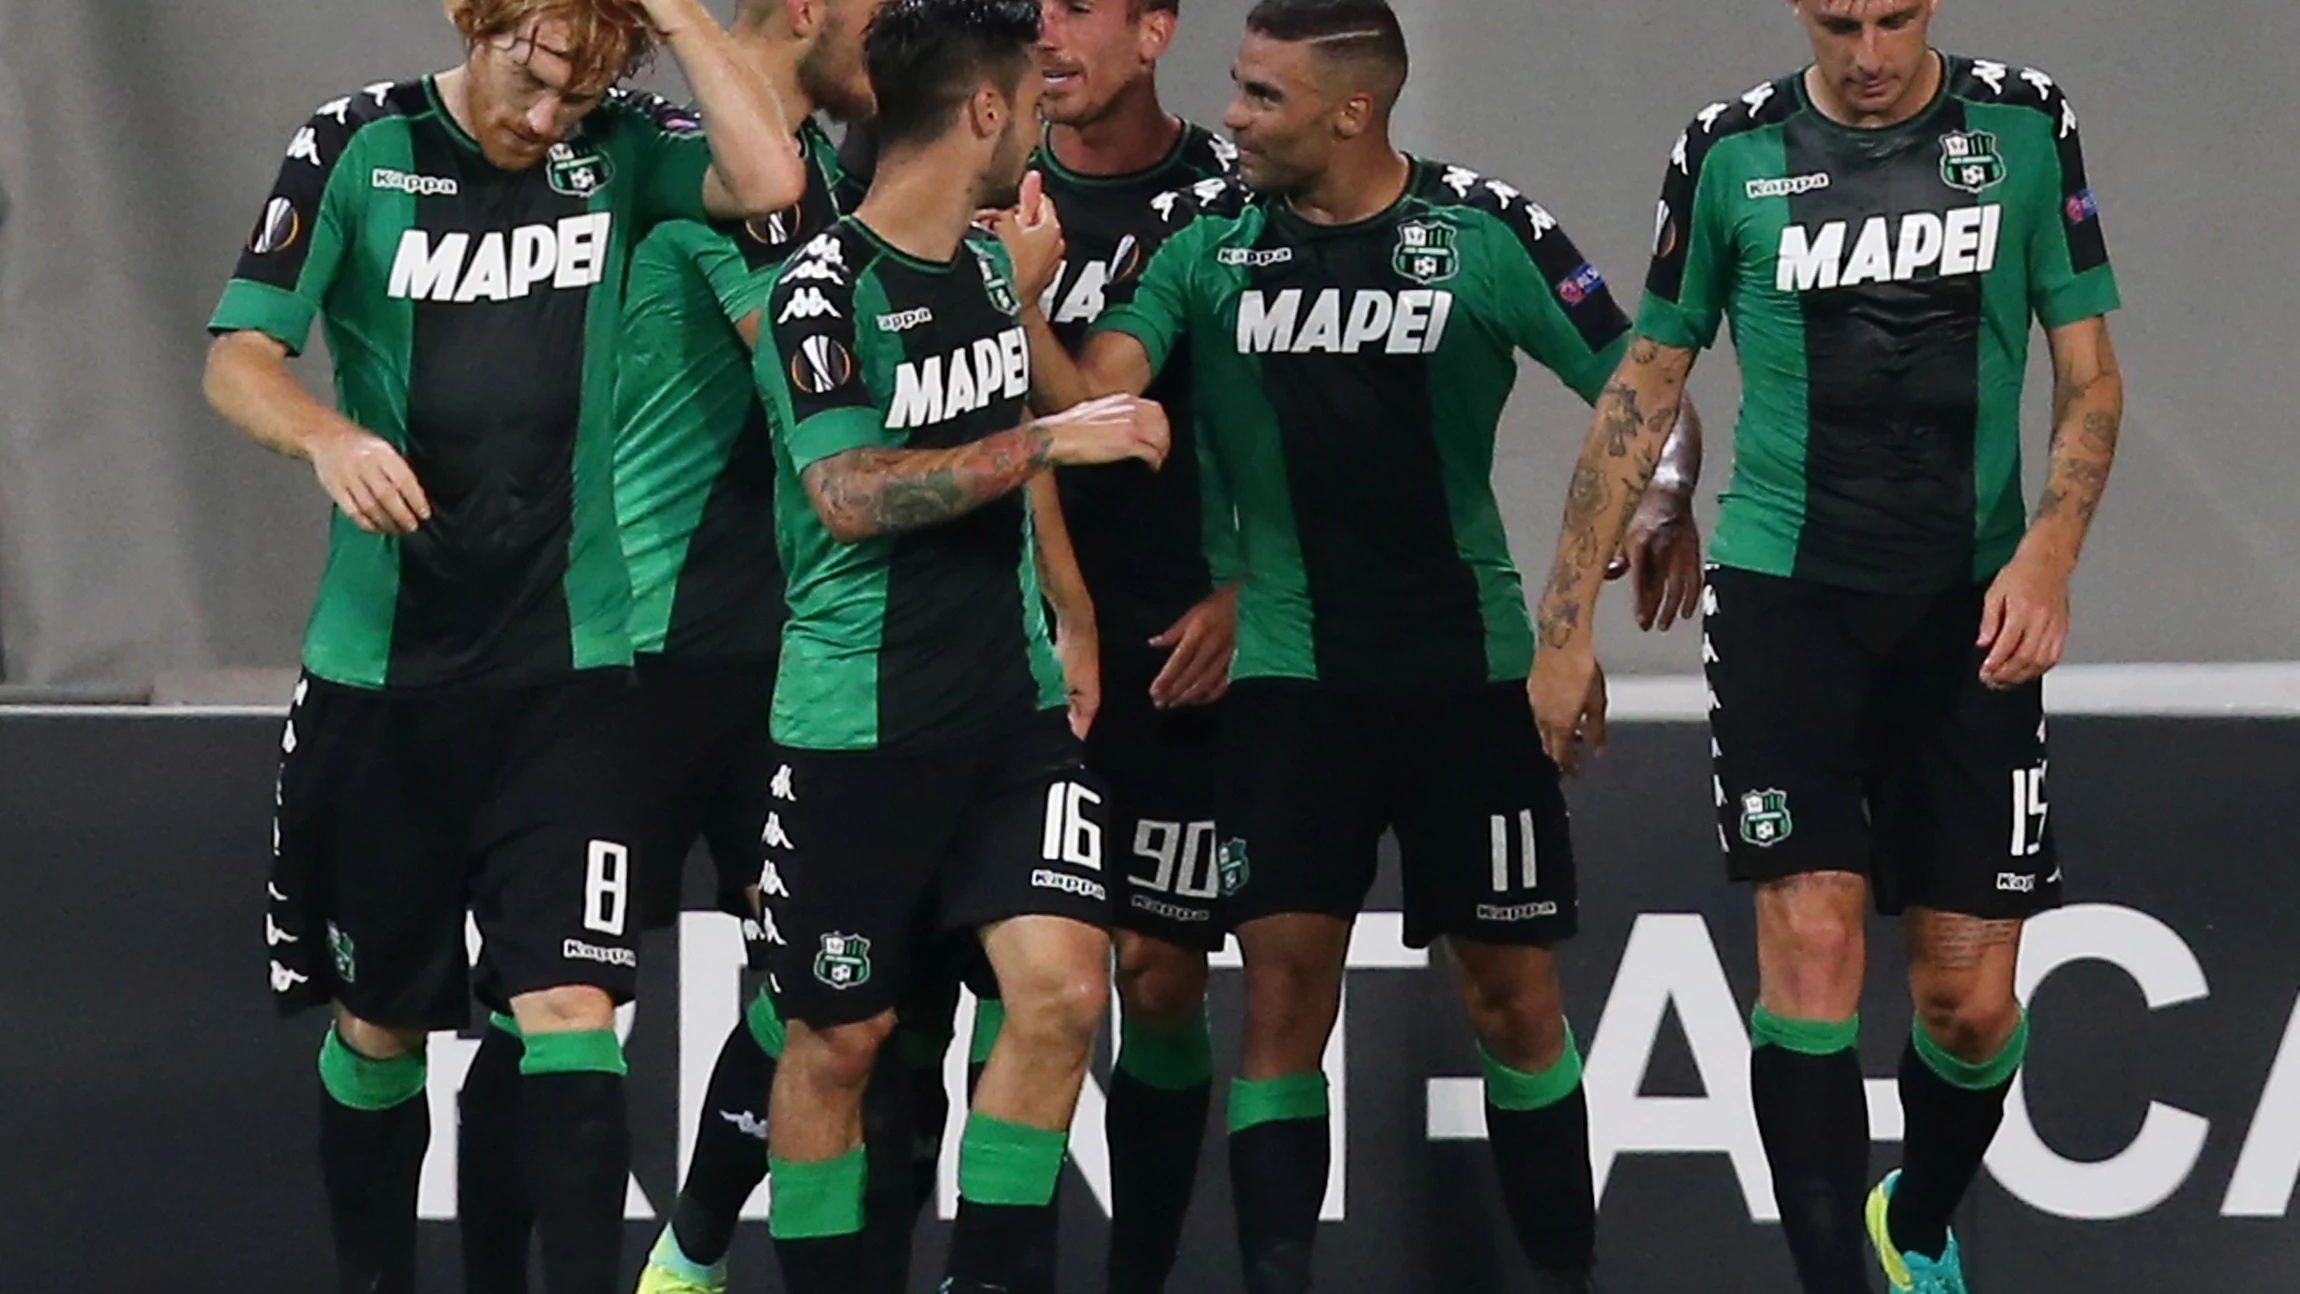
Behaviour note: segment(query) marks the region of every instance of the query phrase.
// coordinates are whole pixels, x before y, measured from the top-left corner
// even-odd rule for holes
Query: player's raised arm
[[[774,88],[741,56],[730,36],[699,0],[640,0],[648,17],[679,64],[706,121],[713,164],[703,183],[703,206],[717,219],[739,219],[767,214],[797,204],[806,188],[806,166],[793,145],[793,127],[785,118]]]

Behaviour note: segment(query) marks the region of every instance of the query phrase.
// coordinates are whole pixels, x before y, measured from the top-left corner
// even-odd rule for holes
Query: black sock
[[[622,1294],[621,1249],[624,1204],[631,1152],[620,1048],[611,1030],[529,1035],[527,1041],[520,1097],[521,1158],[536,1217],[547,1294]]]
[[[430,1138],[429,1104],[424,1098],[425,1064],[421,1054],[378,1062],[352,1052],[331,1027],[320,1056],[321,1096],[318,1142],[337,1262],[339,1288],[346,1294],[410,1294],[414,1287],[416,1203],[422,1161]]]
[[[519,1151],[518,1102],[523,1041],[509,1017],[493,1017],[458,1094],[458,1226],[466,1294],[526,1294],[533,1214],[526,1192]]]
[[[1585,1280],[1594,1260],[1595,1198],[1591,1174],[1587,1104],[1581,1084],[1581,1057],[1569,1030],[1564,1053],[1550,1067],[1535,1074],[1507,1066],[1480,1048],[1485,1075],[1485,1111],[1490,1144],[1513,1229],[1537,1276],[1549,1287],[1576,1288]]]
[[[1904,1050],[1899,1067],[1899,1089],[1905,1116],[1903,1169],[1890,1198],[1888,1229],[1895,1246],[1938,1260],[1946,1245],[1949,1220],[1966,1192],[2002,1120],[2006,1095],[2026,1049],[2028,1030],[2025,1014],[2011,1038],[1995,1057],[1980,1063],[1963,1062],[1945,1052],[1917,1027]]]
[[[1173,1087],[1154,1085],[1127,1069],[1123,1056],[1109,1084],[1106,1124],[1111,1165],[1112,1217],[1108,1262],[1109,1294],[1155,1294],[1162,1290],[1174,1264],[1198,1166],[1211,1097],[1211,1077]]]
[[[923,1214],[936,1195],[941,1156],[949,1113],[949,1096],[945,1085],[942,1067],[938,1060],[935,1064],[918,1066],[908,1071],[912,1092],[913,1129],[911,1166],[912,1214],[914,1221]]]
[[[1753,1016],[1752,1095],[1761,1137],[1771,1166],[1783,1229],[1805,1294],[1866,1294],[1867,1257],[1863,1208],[1867,1187],[1869,1138],[1863,1077],[1853,1044],[1858,1019],[1837,1023],[1783,1020],[1759,1009]]]
[[[724,1043],[712,1073],[689,1167],[674,1209],[671,1226],[679,1250],[692,1263],[707,1268],[719,1263],[730,1248],[743,1205],[767,1174],[766,1118],[776,1061],[763,1046],[751,1022],[738,1022]]]
[[[1313,1248],[1330,1165],[1329,1118],[1326,1083],[1322,1072],[1267,1080],[1235,1080],[1230,1088],[1228,1141],[1234,1209],[1247,1294],[1302,1294],[1310,1288]]]
[[[1058,1247],[1057,1206],[982,1204],[962,1197],[951,1242],[941,1294],[1054,1294]]]
[[[899,1294],[906,1288],[917,1212],[912,1178],[915,1147],[913,1098],[909,1071],[901,1063],[883,1063],[875,1067],[863,1099],[864,1148],[867,1168],[863,1198],[863,1234],[871,1265],[871,1277],[861,1283],[862,1290]]]

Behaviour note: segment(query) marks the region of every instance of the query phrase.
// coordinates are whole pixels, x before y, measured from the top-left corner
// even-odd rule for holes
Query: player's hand
[[[987,219],[987,226],[1002,240],[1011,262],[1015,289],[1021,302],[1034,303],[1042,298],[1057,277],[1067,246],[1054,202],[1045,196],[1042,175],[1034,169],[1023,178],[1018,206],[1010,210],[981,213],[978,219]]]
[[[2060,661],[2067,639],[2069,623],[2068,583],[2072,564],[2053,553],[2024,543],[1993,581],[1986,594],[1976,646],[1988,650],[1979,672],[1980,680],[1991,689],[2004,690],[2020,686],[2042,676]]]
[[[1647,489],[1624,537],[1622,547],[1609,564],[1605,575],[1608,581],[1632,573],[1636,620],[1641,630],[1669,630],[1678,619],[1691,620],[1698,608],[1702,585],[1701,538],[1688,491],[1656,485]]]
[[[1161,467],[1170,447],[1170,431],[1164,410],[1156,403],[1137,396],[1118,394],[1091,400],[1038,420],[1051,434],[1050,459],[1057,466],[1089,466],[1138,459],[1155,469]]]
[[[1075,736],[1082,741],[1086,738],[1098,713],[1101,696],[1100,686],[1098,633],[1092,624],[1084,625],[1058,624],[1054,644],[1064,679],[1069,723]]]
[[[1218,589],[1191,608],[1169,629],[1149,640],[1152,646],[1171,650],[1164,666],[1149,687],[1154,705],[1162,709],[1210,704],[1226,693],[1235,643],[1237,592],[1234,585]]]
[[[1568,777],[1578,774],[1581,750],[1585,744],[1602,755],[1607,741],[1606,715],[1607,703],[1605,677],[1590,645],[1585,641],[1571,647],[1538,649],[1528,684],[1528,692],[1543,747],[1562,772]]]
[[[337,507],[365,532],[386,535],[409,535],[432,516],[432,509],[422,485],[401,454],[383,439],[346,423],[310,442],[309,455],[318,480]]]

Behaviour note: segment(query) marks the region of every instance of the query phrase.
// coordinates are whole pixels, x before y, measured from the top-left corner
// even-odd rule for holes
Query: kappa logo
[[[1095,902],[1107,902],[1107,888],[1100,882],[1048,868],[1033,869],[1030,882],[1032,887],[1073,894]]]
[[[299,129],[292,138],[286,156],[288,160],[301,160],[316,168],[323,165],[316,130],[308,125]]]
[[[770,794],[775,798],[786,802],[795,803],[798,798],[795,793],[794,772],[792,766],[786,763],[779,767],[770,784]]]
[[[1977,196],[2003,181],[2007,174],[2006,164],[1998,152],[1997,138],[1992,132],[1978,130],[1949,131],[1939,138],[1942,150],[1941,171],[1943,182],[1951,187]]]
[[[1218,136],[1208,136],[1208,149],[1225,171],[1234,169],[1238,156],[1238,150],[1234,143]]]
[[[894,393],[885,424],[889,430],[924,427],[988,408],[996,401],[1022,399],[1029,391],[1028,336],[1018,326],[944,355],[898,365]]]
[[[631,969],[635,969],[637,965],[637,954],[633,949],[603,947],[572,938],[563,941],[562,952],[563,959],[587,961]]]
[[[1393,256],[1393,266],[1398,273],[1426,286],[1449,280],[1459,272],[1459,255],[1456,245],[1456,230],[1449,224],[1438,220],[1418,219],[1403,222],[1399,228],[1399,240]]]
[[[769,1135],[767,1121],[750,1111],[734,1111],[722,1110],[716,1112],[719,1118],[733,1126],[740,1135],[765,1142]]]
[[[777,317],[778,324],[799,320],[822,318],[843,318],[842,314],[821,290],[813,287],[803,287],[794,291]]]
[[[587,198],[610,184],[615,176],[612,160],[605,154],[569,143],[553,145],[547,156],[546,179],[551,190],[564,196]]]
[[[751,945],[765,944],[778,947],[787,946],[771,912],[762,911],[754,918],[744,918],[741,924],[745,943]]]
[[[1219,265],[1234,267],[1260,268],[1290,263],[1293,259],[1293,249],[1288,247],[1266,249],[1250,248],[1222,248],[1217,250],[1216,259]]]
[[[762,865],[758,886],[762,896],[789,899],[792,895],[780,874],[778,865],[772,860],[765,860]]]
[[[880,329],[890,332],[900,332],[931,323],[934,317],[930,308],[919,307],[913,309],[876,316],[875,322]]]
[[[374,189],[400,192],[415,196],[458,196],[460,191],[459,182],[453,178],[429,176],[404,172],[389,168],[379,167],[371,169],[370,185]]]
[[[1453,305],[1453,294],[1441,289],[1415,289],[1393,292],[1363,288],[1350,294],[1345,314],[1345,291],[1328,287],[1307,298],[1304,289],[1290,288],[1272,294],[1256,288],[1240,294],[1236,327],[1236,342],[1239,354],[1288,353],[1357,354],[1371,349],[1390,354],[1432,354],[1440,348]]]
[[[820,948],[813,964],[813,974],[818,981],[833,989],[842,991],[861,986],[871,979],[872,967],[869,955],[872,941],[862,936],[832,933],[821,936]]]
[[[1860,227],[1856,238],[1849,221],[1828,221],[1817,228],[1790,224],[1781,230],[1776,267],[1776,290],[1801,292],[1876,283],[1916,281],[1924,270],[1927,277],[1946,278],[1989,273],[1995,266],[2002,223],[2002,207],[1990,204],[1952,209],[1944,213],[1913,212],[1901,217],[1896,232],[1888,216],[1871,216]]]
[[[1478,904],[1476,910],[1477,920],[1501,923],[1515,923],[1556,916],[1559,911],[1559,904],[1554,901],[1536,901],[1510,905]]]
[[[401,237],[387,286],[389,297],[464,304],[483,300],[497,302],[525,298],[537,289],[572,290],[589,288],[604,280],[612,221],[611,212],[598,212],[567,217],[551,224],[536,224],[475,234],[460,231],[442,234],[434,244],[430,231],[410,228]]]
[[[771,812],[766,821],[761,839],[762,844],[771,847],[794,852],[796,848],[780,819],[779,814]]]
[[[1746,196],[1752,200],[1780,197],[1792,197],[1828,188],[1832,179],[1826,171],[1783,178],[1748,180],[1745,187]]]
[[[1750,792],[1742,796],[1739,832],[1743,841],[1761,848],[1770,848],[1789,838],[1794,829],[1786,792],[1775,789]]]
[[[2007,872],[1999,872],[1995,879],[1995,888],[2001,892],[2025,894],[2033,893],[2037,884],[2037,876],[2033,873],[2024,874]]]
[[[298,937],[281,928],[267,912],[265,919],[266,946],[276,946],[284,944],[293,944],[300,941]]]
[[[290,969],[275,959],[269,962],[269,977],[272,990],[276,993],[284,994],[290,992],[296,985],[308,982],[307,976]]]

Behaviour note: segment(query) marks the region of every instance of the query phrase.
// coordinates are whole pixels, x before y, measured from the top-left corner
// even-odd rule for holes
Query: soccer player
[[[1586,398],[1594,397],[1621,350],[1629,324],[1555,219],[1513,187],[1463,167],[1400,154],[1389,141],[1390,114],[1408,74],[1398,19],[1384,0],[1266,0],[1252,11],[1234,71],[1239,90],[1226,118],[1239,146],[1239,180],[1214,178],[1157,201],[1162,224],[1139,272],[1123,276],[1076,366],[1037,320],[1033,361],[1050,408],[1109,391],[1142,391],[1173,362],[1189,359],[1200,442],[1234,498],[1243,558],[1233,679],[1222,720],[1219,886],[1245,955],[1248,997],[1243,1075],[1229,1091],[1230,1170],[1249,1291],[1303,1291],[1328,1167],[1327,1096],[1319,1062],[1338,1010],[1349,929],[1374,876],[1378,836],[1394,826],[1404,853],[1408,941],[1445,939],[1486,1064],[1489,1128],[1514,1226],[1545,1290],[1585,1289],[1593,1257],[1594,1210],[1579,1056],[1562,1012],[1551,949],[1575,928],[1574,872],[1559,773],[1542,751],[1522,688],[1533,636],[1489,481],[1496,429],[1523,349]]]
[[[1789,1244],[1807,1294],[1865,1289],[1862,1237],[1869,1136],[1855,1043],[1864,963],[1864,898],[1903,920],[1915,1021],[1898,1068],[1905,1123],[1903,1167],[1867,1195],[1866,1228],[1893,1289],[1959,1294],[1966,1289],[1949,1221],[1996,1130],[2029,1033],[2013,989],[2022,920],[2059,902],[2062,878],[2047,815],[2041,676],[2060,658],[2068,627],[2068,581],[2112,465],[2123,396],[2104,315],[2119,303],[2069,98],[2036,69],[1938,53],[1927,44],[1935,0],[1803,0],[1794,7],[1812,42],[1811,66],[1702,110],[1670,157],[1638,339],[1604,394],[1571,491],[1531,686],[1550,751],[1568,759],[1583,709],[1601,699],[1589,613],[1598,588],[1590,554],[1605,551],[1674,417],[1684,377],[1730,313],[1745,387],[1732,484],[1723,501],[1705,610],[1718,828],[1732,877],[1755,885],[1761,986],[1753,1017],[1752,1091]],[[2032,317],[2045,328],[2056,382],[2048,482],[2032,515],[2020,499],[2019,406]]]
[[[1164,457],[1167,430],[1155,404],[1125,397],[1044,419],[1027,418],[1028,350],[1007,253],[994,237],[968,231],[977,209],[1015,206],[1036,130],[1038,7],[1032,0],[889,0],[865,34],[879,160],[867,197],[785,264],[767,302],[755,373],[768,407],[776,460],[778,540],[791,602],[773,705],[773,732],[791,772],[770,794],[786,836],[767,845],[785,892],[768,897],[781,936],[768,961],[788,1033],[771,1100],[772,1233],[793,1294],[846,1294],[865,1265],[860,1103],[900,988],[928,946],[907,936],[915,907],[931,889],[944,927],[978,930],[1007,1009],[967,1124],[959,1163],[961,1207],[944,1289],[953,1292],[1051,1289],[1055,1185],[1107,984],[1101,796],[1083,766],[1040,605],[1025,490],[1054,467]]]
[[[517,1146],[553,1292],[608,1290],[615,1283],[629,1144],[612,1007],[630,995],[637,965],[630,888],[635,835],[607,722],[628,685],[627,584],[610,526],[611,387],[626,245],[661,219],[763,215],[797,199],[804,175],[777,106],[697,0],[468,0],[450,9],[468,46],[464,65],[432,77],[376,85],[323,106],[294,136],[276,186],[214,318],[206,391],[217,409],[258,443],[311,462],[338,516],[284,742],[267,929],[273,986],[283,1010],[332,1002],[335,1019],[321,1052],[321,1155],[343,1289],[398,1291],[412,1287],[417,1175],[428,1139],[423,1048],[428,1030],[461,1026],[467,1015],[466,909],[486,940],[476,988],[525,1032]],[[661,40],[671,48],[714,124],[707,143],[691,115],[611,87]],[[317,316],[325,319],[341,409],[314,401],[287,369]]]
[[[1085,748],[1088,766],[1108,783],[1116,864],[1111,871],[1122,1029],[1107,1101],[1113,1202],[1107,1288],[1115,1294],[1156,1294],[1172,1268],[1195,1176],[1213,1082],[1206,1010],[1207,953],[1223,942],[1212,904],[1218,892],[1213,804],[1214,701],[1225,689],[1236,615],[1235,590],[1218,584],[1207,554],[1232,548],[1232,518],[1202,506],[1186,364],[1175,364],[1146,393],[1167,411],[1174,449],[1160,472],[1135,463],[1058,472],[1062,504],[1098,623],[1099,708]],[[1043,116],[1049,124],[1034,163],[1059,214],[1068,253],[1039,307],[1065,345],[1076,346],[1109,299],[1112,283],[1135,273],[1162,225],[1154,200],[1233,169],[1229,142],[1162,109],[1155,68],[1174,37],[1179,0],[1046,0],[1042,7]]]

